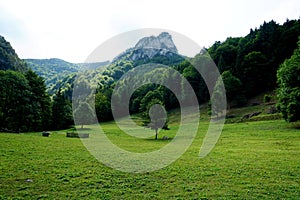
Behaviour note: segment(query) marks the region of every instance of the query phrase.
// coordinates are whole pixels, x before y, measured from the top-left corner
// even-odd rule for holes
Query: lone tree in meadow
[[[223,79],[222,81],[222,76],[220,76],[217,81],[212,94],[211,97],[210,105],[211,108],[210,113],[211,115],[216,116],[217,119],[224,117],[226,114],[226,109],[227,109],[223,102],[223,99],[226,98],[226,92],[224,86]]]
[[[162,102],[157,99],[154,99],[148,104],[147,109],[148,112],[144,113],[144,116],[149,116],[148,117],[146,117],[146,121],[147,127],[153,129],[151,130],[155,130],[155,140],[157,140],[158,134],[158,129],[164,129],[168,130],[167,119],[166,111],[165,110],[162,105]]]
[[[83,129],[83,125],[85,125],[93,123],[95,118],[94,115],[94,113],[91,107],[88,103],[84,102],[81,102],[74,112],[74,119],[76,123],[81,125],[81,129]]]
[[[295,50],[293,55],[288,59],[283,62],[280,66],[277,72],[277,80],[278,86],[277,95],[278,101],[277,106],[283,115],[284,119],[289,122],[294,122],[300,120],[300,39],[298,42],[298,49]]]

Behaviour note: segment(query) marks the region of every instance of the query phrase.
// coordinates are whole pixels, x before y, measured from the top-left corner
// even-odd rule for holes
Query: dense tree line
[[[69,127],[73,123],[72,114],[71,103],[69,98],[67,98],[67,94],[65,94],[59,90],[52,100],[49,94],[48,94],[44,79],[31,70],[26,64],[26,63],[19,58],[9,43],[2,37],[0,37],[0,118],[0,131],[16,132],[33,131],[39,131],[53,129],[60,129]]]
[[[0,126],[2,130],[12,131],[16,132],[23,131],[30,131],[41,130],[49,128],[47,120],[50,119],[51,113],[51,105],[50,98],[47,94],[43,79],[39,77],[33,72],[30,70],[24,74],[20,72],[8,70],[3,72],[1,69],[0,74],[0,118]]]
[[[289,58],[297,47],[298,36],[300,35],[300,20],[287,20],[282,26],[273,21],[267,23],[265,22],[257,29],[251,29],[249,34],[245,37],[233,38],[228,38],[223,42],[217,42],[208,49],[208,51],[221,72],[228,70],[241,81],[246,96],[249,97],[253,96],[265,91],[273,89],[276,87],[276,79],[277,81],[276,73],[279,66],[286,58]]]
[[[6,71],[0,70],[0,127],[1,131],[17,132],[32,131],[39,131],[53,129],[61,129],[69,127],[73,123],[71,103],[60,90],[53,98],[52,102],[50,96],[46,91],[46,87],[43,78],[40,77],[31,70],[29,70],[25,73],[9,70]]]

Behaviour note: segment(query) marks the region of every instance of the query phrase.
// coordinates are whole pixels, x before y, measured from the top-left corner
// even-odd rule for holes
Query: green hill
[[[53,59],[25,59],[25,61],[30,68],[34,71],[40,76],[44,78],[45,80],[46,85],[50,94],[54,94],[56,91],[56,85],[73,73],[77,72],[79,70],[79,66],[75,64],[67,62],[63,60],[55,58],[51,58]]]

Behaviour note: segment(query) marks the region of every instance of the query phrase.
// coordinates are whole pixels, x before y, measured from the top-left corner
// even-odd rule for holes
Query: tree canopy
[[[278,80],[277,79],[278,87],[277,93],[278,101],[278,105],[277,103],[279,109],[282,113],[285,120],[289,122],[292,122],[300,120],[300,39],[298,45],[298,49],[295,50],[293,55],[288,59],[283,62],[277,72],[277,76]]]
[[[17,132],[24,131],[36,131],[43,130],[49,128],[48,120],[50,120],[51,113],[50,106],[50,98],[47,94],[43,79],[39,77],[33,72],[30,70],[25,74],[15,71],[0,71],[0,119],[0,126],[3,131]]]

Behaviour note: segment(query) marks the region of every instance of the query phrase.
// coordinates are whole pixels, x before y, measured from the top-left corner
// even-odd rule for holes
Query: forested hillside
[[[205,67],[209,61],[209,55],[213,59],[220,71],[226,88],[227,98],[231,106],[242,106],[247,103],[247,99],[263,92],[276,89],[276,74],[280,64],[286,59],[289,58],[297,47],[297,42],[300,35],[300,20],[287,20],[282,26],[273,21],[263,23],[259,28],[251,29],[249,34],[244,37],[233,38],[229,37],[223,42],[217,42],[207,49],[205,49],[193,58],[175,59],[169,56],[173,54],[156,54],[151,57],[146,57],[148,49],[142,53],[144,48],[134,49],[129,49],[117,59],[103,73],[96,95],[96,112],[99,120],[107,120],[111,119],[110,99],[115,83],[123,74],[141,64],[146,63],[156,63],[167,64],[181,73],[191,84],[198,98],[199,103],[201,104],[209,101],[210,97],[203,79],[193,66],[196,63]],[[177,107],[178,103],[175,97],[169,90],[162,86],[156,85],[147,85],[138,89],[133,95],[130,100],[130,112],[134,113],[147,111],[146,105],[158,102],[166,106],[166,109],[171,109]],[[172,74],[161,74],[166,80]],[[120,95],[125,94],[127,91],[121,91]]]
[[[44,78],[47,87],[47,91],[52,95],[56,93],[59,89],[60,88],[64,88],[62,89],[67,90],[70,86],[71,88],[72,81],[75,75],[75,73],[82,69],[96,69],[103,66],[108,64],[109,62],[87,63],[73,63],[67,62],[63,60],[55,58],[50,58],[52,59],[26,59],[24,60],[30,68],[40,76]]]
[[[234,38],[229,37],[225,42],[216,42],[207,50],[217,65],[221,73],[225,71],[229,71],[241,81],[243,89],[247,97],[253,96],[265,91],[274,89],[276,86],[276,73],[279,66],[285,59],[289,58],[297,47],[297,42],[300,35],[300,20],[287,20],[283,25],[279,25],[275,21],[265,22],[258,28],[251,29],[249,34],[244,37]]]

